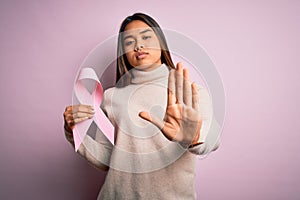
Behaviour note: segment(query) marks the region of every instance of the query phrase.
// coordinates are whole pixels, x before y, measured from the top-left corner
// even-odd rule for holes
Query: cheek
[[[159,41],[157,40],[158,41],[153,41],[151,44],[151,49],[153,53],[154,56],[155,54],[155,57],[161,57],[161,49]]]
[[[161,50],[160,45],[158,41],[149,41],[149,44],[148,42],[147,47],[152,49],[155,50],[160,50],[160,48]]]
[[[128,61],[132,66],[132,63],[135,59],[135,53],[133,51],[129,51],[131,52],[128,52],[125,54]]]
[[[156,60],[161,59],[161,50],[159,49],[160,50],[155,50],[155,54],[154,59]]]

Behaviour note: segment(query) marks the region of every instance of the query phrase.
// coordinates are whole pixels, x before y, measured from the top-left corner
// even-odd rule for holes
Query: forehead
[[[135,20],[127,24],[124,30],[124,36],[131,34],[138,34],[144,31],[145,30],[150,30],[152,33],[153,29],[144,22],[139,20]]]
[[[132,29],[136,29],[151,28],[144,22],[139,20],[135,20],[131,22],[126,25],[125,30],[125,31],[134,30]]]

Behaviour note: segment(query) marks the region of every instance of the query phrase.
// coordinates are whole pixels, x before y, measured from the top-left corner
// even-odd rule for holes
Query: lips
[[[137,60],[138,59],[142,59],[146,57],[148,54],[147,52],[137,52],[136,55]]]

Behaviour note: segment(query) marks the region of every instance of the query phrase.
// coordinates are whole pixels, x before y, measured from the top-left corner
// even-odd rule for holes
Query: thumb
[[[164,126],[164,121],[161,119],[157,117],[152,115],[148,112],[143,111],[139,113],[139,116],[145,120],[146,120],[158,127],[158,128],[162,130]]]

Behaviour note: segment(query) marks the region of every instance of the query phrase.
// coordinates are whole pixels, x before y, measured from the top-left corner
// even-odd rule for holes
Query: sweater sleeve
[[[202,126],[200,131],[200,135],[199,142],[204,142],[201,144],[197,145],[190,148],[189,149],[190,152],[199,155],[206,155],[211,152],[216,150],[219,147],[220,143],[220,127],[213,115],[213,108],[212,101],[208,92],[203,86],[198,85],[198,89],[199,101],[200,109],[203,121],[202,122]]]

